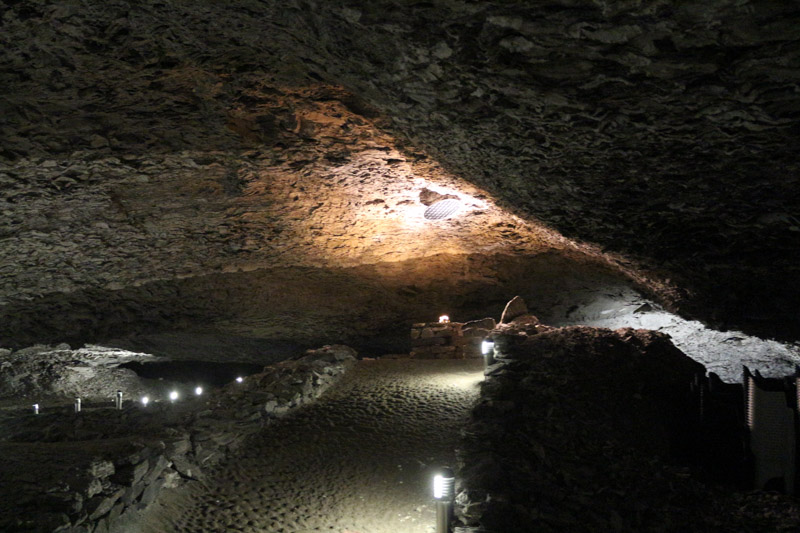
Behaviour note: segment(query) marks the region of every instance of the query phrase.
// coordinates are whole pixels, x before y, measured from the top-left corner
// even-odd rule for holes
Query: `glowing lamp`
[[[481,346],[482,353],[484,357],[484,374],[486,371],[494,362],[494,341],[483,340]]]
[[[79,398],[75,398],[74,407],[75,414],[81,412],[81,399]]]
[[[33,404],[33,413],[37,415],[39,414],[39,404]]]
[[[178,399],[179,395],[180,394],[176,391],[172,391],[169,395],[169,399],[174,402],[174,401]]]
[[[141,399],[141,401],[142,405],[146,407],[150,401],[148,396],[143,396]]]
[[[236,382],[238,383],[242,383],[243,381],[243,377],[239,376],[240,377],[236,377]]]
[[[448,315],[443,315],[439,317],[439,323],[449,323],[450,321],[450,319]]]
[[[122,391],[118,390],[116,394],[115,400],[115,404],[117,409],[121,411],[123,403],[122,399],[123,395]]]
[[[455,477],[453,471],[449,468],[445,467],[433,477],[433,497],[437,500],[451,501],[454,497]]]
[[[453,512],[452,506],[455,494],[455,477],[453,472],[450,468],[444,467],[433,477],[433,496],[436,501],[436,533],[447,533],[450,529],[450,524]]]
[[[203,388],[199,386],[195,388],[195,394],[198,396],[202,395],[203,391]]]

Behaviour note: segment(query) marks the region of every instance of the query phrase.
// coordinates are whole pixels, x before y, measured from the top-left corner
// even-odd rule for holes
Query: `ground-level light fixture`
[[[450,468],[444,467],[435,474],[433,480],[433,496],[436,501],[436,533],[448,533],[453,511],[452,506],[455,494],[455,476],[453,472]]]
[[[116,391],[115,404],[117,410],[122,410],[123,402],[123,394],[121,390]]]
[[[490,340],[484,340],[481,344],[481,350],[484,357],[484,371],[490,367],[494,362],[494,342]]]
[[[148,396],[143,396],[141,399],[141,401],[142,405],[146,407],[148,404],[150,400]]]
[[[174,402],[175,401],[178,399],[179,395],[178,391],[172,390],[169,395],[169,399]]]
[[[33,413],[37,415],[39,414],[39,404],[37,403],[38,404],[33,404]]]
[[[195,389],[195,394],[198,396],[202,395],[203,391],[203,389],[201,386],[197,386]]]
[[[441,315],[439,318],[439,323],[449,323],[450,321],[450,319],[448,315]]]
[[[243,377],[239,376],[235,378],[237,383],[242,383],[243,381]]]
[[[74,412],[77,413],[81,412],[81,399],[79,398],[75,398],[74,405]]]

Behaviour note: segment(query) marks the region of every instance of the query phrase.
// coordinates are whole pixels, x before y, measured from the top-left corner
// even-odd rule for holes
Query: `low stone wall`
[[[412,358],[449,359],[459,359],[481,357],[481,343],[495,326],[495,321],[491,317],[480,320],[463,323],[455,322],[446,322],[416,323],[412,325],[411,334],[412,351],[410,355]]]
[[[127,403],[121,411],[87,405],[80,414],[52,411],[45,415],[22,414],[5,424],[9,429],[0,444],[0,527],[0,531],[102,533],[110,530],[129,513],[144,510],[157,498],[162,489],[175,487],[188,480],[202,479],[207,471],[271,421],[316,398],[336,381],[355,360],[355,352],[349,348],[333,346],[310,351],[302,358],[266,367],[264,371],[199,398],[174,403],[160,402],[144,407],[133,402]]]

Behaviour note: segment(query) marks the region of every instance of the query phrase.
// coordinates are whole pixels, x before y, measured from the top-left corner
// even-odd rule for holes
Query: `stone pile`
[[[186,481],[203,479],[207,471],[271,421],[316,398],[339,378],[355,360],[355,351],[345,346],[326,346],[317,350],[310,350],[300,358],[266,367],[262,373],[246,377],[241,383],[232,383],[203,397],[174,403],[154,403],[145,408],[130,402],[120,411],[87,408],[78,415],[56,412],[36,416],[22,409],[14,420],[1,420],[7,431],[0,432],[0,453],[5,459],[0,464],[0,531],[95,533],[109,531],[151,504],[164,488],[173,488]]]
[[[481,357],[481,343],[495,326],[495,320],[490,318],[463,323],[455,322],[444,322],[416,323],[412,325],[411,336],[412,350],[410,354],[412,358],[430,359],[460,359]]]

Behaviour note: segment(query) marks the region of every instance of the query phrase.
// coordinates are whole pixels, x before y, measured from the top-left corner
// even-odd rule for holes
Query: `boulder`
[[[519,296],[516,296],[507,303],[501,317],[500,323],[509,323],[515,318],[529,313],[527,306],[523,298]]]

